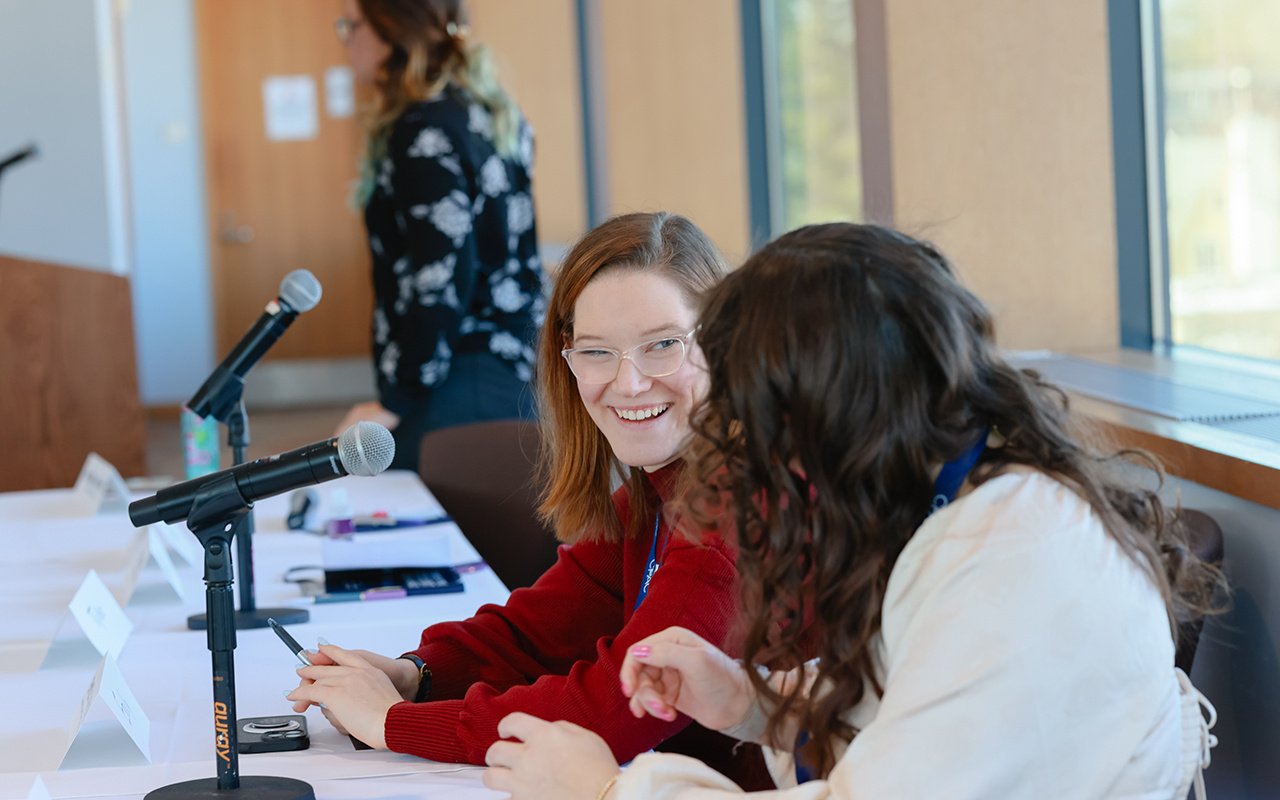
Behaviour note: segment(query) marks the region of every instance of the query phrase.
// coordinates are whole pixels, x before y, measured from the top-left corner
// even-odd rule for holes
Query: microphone
[[[278,297],[267,304],[262,315],[187,403],[187,408],[202,418],[212,416],[224,422],[240,400],[245,376],[253,366],[280,337],[298,315],[315,307],[322,297],[322,286],[312,273],[304,269],[292,271],[282,280]]]
[[[0,161],[0,172],[29,158],[37,156],[39,152],[35,144],[31,144]]]
[[[395,446],[393,437],[385,427],[369,421],[361,421],[345,430],[340,436],[174,485],[129,505],[129,516],[136,528],[160,521],[172,523],[187,519],[199,494],[208,486],[230,476],[246,508],[257,500],[349,475],[372,476],[387,470],[394,456]]]

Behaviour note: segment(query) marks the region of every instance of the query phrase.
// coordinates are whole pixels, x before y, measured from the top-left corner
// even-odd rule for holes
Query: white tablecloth
[[[54,798],[133,798],[172,782],[213,776],[210,658],[204,632],[187,630],[186,616],[204,610],[204,586],[197,566],[180,568],[188,598],[181,601],[155,565],[148,565],[131,587],[128,552],[137,534],[123,511],[75,517],[69,490],[0,494],[0,753],[11,752],[0,773],[0,798],[25,798],[38,774]],[[381,751],[357,751],[313,709],[307,713],[312,745],[308,751],[240,756],[241,775],[277,775],[307,780],[320,798],[342,799],[419,797],[482,798],[500,797],[480,786],[481,769],[446,765]],[[94,704],[59,769],[40,764],[65,721],[71,718],[100,661],[66,608],[90,568],[96,570],[114,593],[128,601],[125,611],[135,626],[119,657],[120,670],[151,721],[151,763],[147,763],[99,699]],[[504,601],[508,591],[491,571],[484,569],[464,574],[465,592],[390,600],[310,605],[311,621],[289,627],[301,644],[313,648],[318,636],[345,646],[396,655],[415,646],[422,627],[437,621],[467,617],[483,603]],[[286,498],[282,496],[257,503],[254,545],[257,605],[263,607],[305,605],[296,587],[281,580],[288,567],[321,564],[321,537],[285,530]],[[295,658],[267,628],[237,632],[236,681],[238,717],[292,713],[282,694],[296,685]],[[412,472],[389,472],[375,478],[350,478],[318,486],[322,511],[347,503],[356,515],[381,510],[404,517],[433,516],[440,506]],[[479,559],[455,525],[447,528],[455,565]]]

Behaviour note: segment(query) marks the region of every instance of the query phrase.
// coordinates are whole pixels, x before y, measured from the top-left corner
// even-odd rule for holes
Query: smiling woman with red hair
[[[290,695],[297,711],[323,702],[326,716],[367,744],[441,761],[479,764],[498,737],[498,720],[514,710],[572,722],[594,731],[606,758],[626,760],[653,748],[695,756],[749,789],[771,786],[757,747],[743,747],[684,718],[633,718],[618,685],[618,668],[632,643],[675,624],[732,649],[728,636],[736,609],[734,553],[722,532],[686,529],[667,509],[682,469],[690,417],[706,389],[706,370],[693,338],[698,304],[728,269],[711,241],[689,219],[664,213],[640,213],[613,218],[584,236],[560,267],[539,348],[538,384],[541,410],[543,498],[541,510],[563,543],[556,563],[529,588],[514,591],[504,605],[483,606],[471,620],[433,625],[422,632],[418,648],[397,659],[325,646],[312,658],[319,666],[299,670],[305,682]]]

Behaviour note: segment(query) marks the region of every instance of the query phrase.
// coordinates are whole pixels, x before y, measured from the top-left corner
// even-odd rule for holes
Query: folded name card
[[[134,626],[95,570],[90,570],[71,601],[69,609],[89,640],[100,654],[117,656],[121,651]]]
[[[27,796],[27,800],[51,800],[51,797],[41,777],[37,776]]]
[[[113,465],[95,452],[90,452],[86,459],[73,488],[74,503],[85,516],[92,516],[104,511],[115,511],[127,508],[130,495],[124,480]]]
[[[180,599],[186,600],[186,590],[187,586],[177,568],[165,540],[165,538],[158,525],[150,525],[146,530],[151,561],[157,565],[168,583]]]
[[[109,655],[105,658],[101,676],[99,694],[147,761],[151,761],[151,753],[149,737],[150,729],[149,719],[127,684],[114,658]]]
[[[203,547],[192,533],[186,528],[180,525],[176,525],[159,522],[151,526],[158,530],[173,551],[182,561],[191,566],[202,566],[204,555]]]

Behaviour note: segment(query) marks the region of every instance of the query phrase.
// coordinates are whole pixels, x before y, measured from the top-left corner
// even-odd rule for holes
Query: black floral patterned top
[[[533,343],[545,312],[544,275],[538,253],[531,185],[533,142],[530,126],[521,119],[518,152],[506,159],[495,152],[490,113],[452,86],[433,99],[410,105],[394,123],[364,211],[371,252],[375,302],[373,325],[374,354],[380,399],[385,407],[401,416],[420,410],[433,388],[447,379],[454,354],[491,352],[507,363],[521,380],[530,380],[534,358]]]

